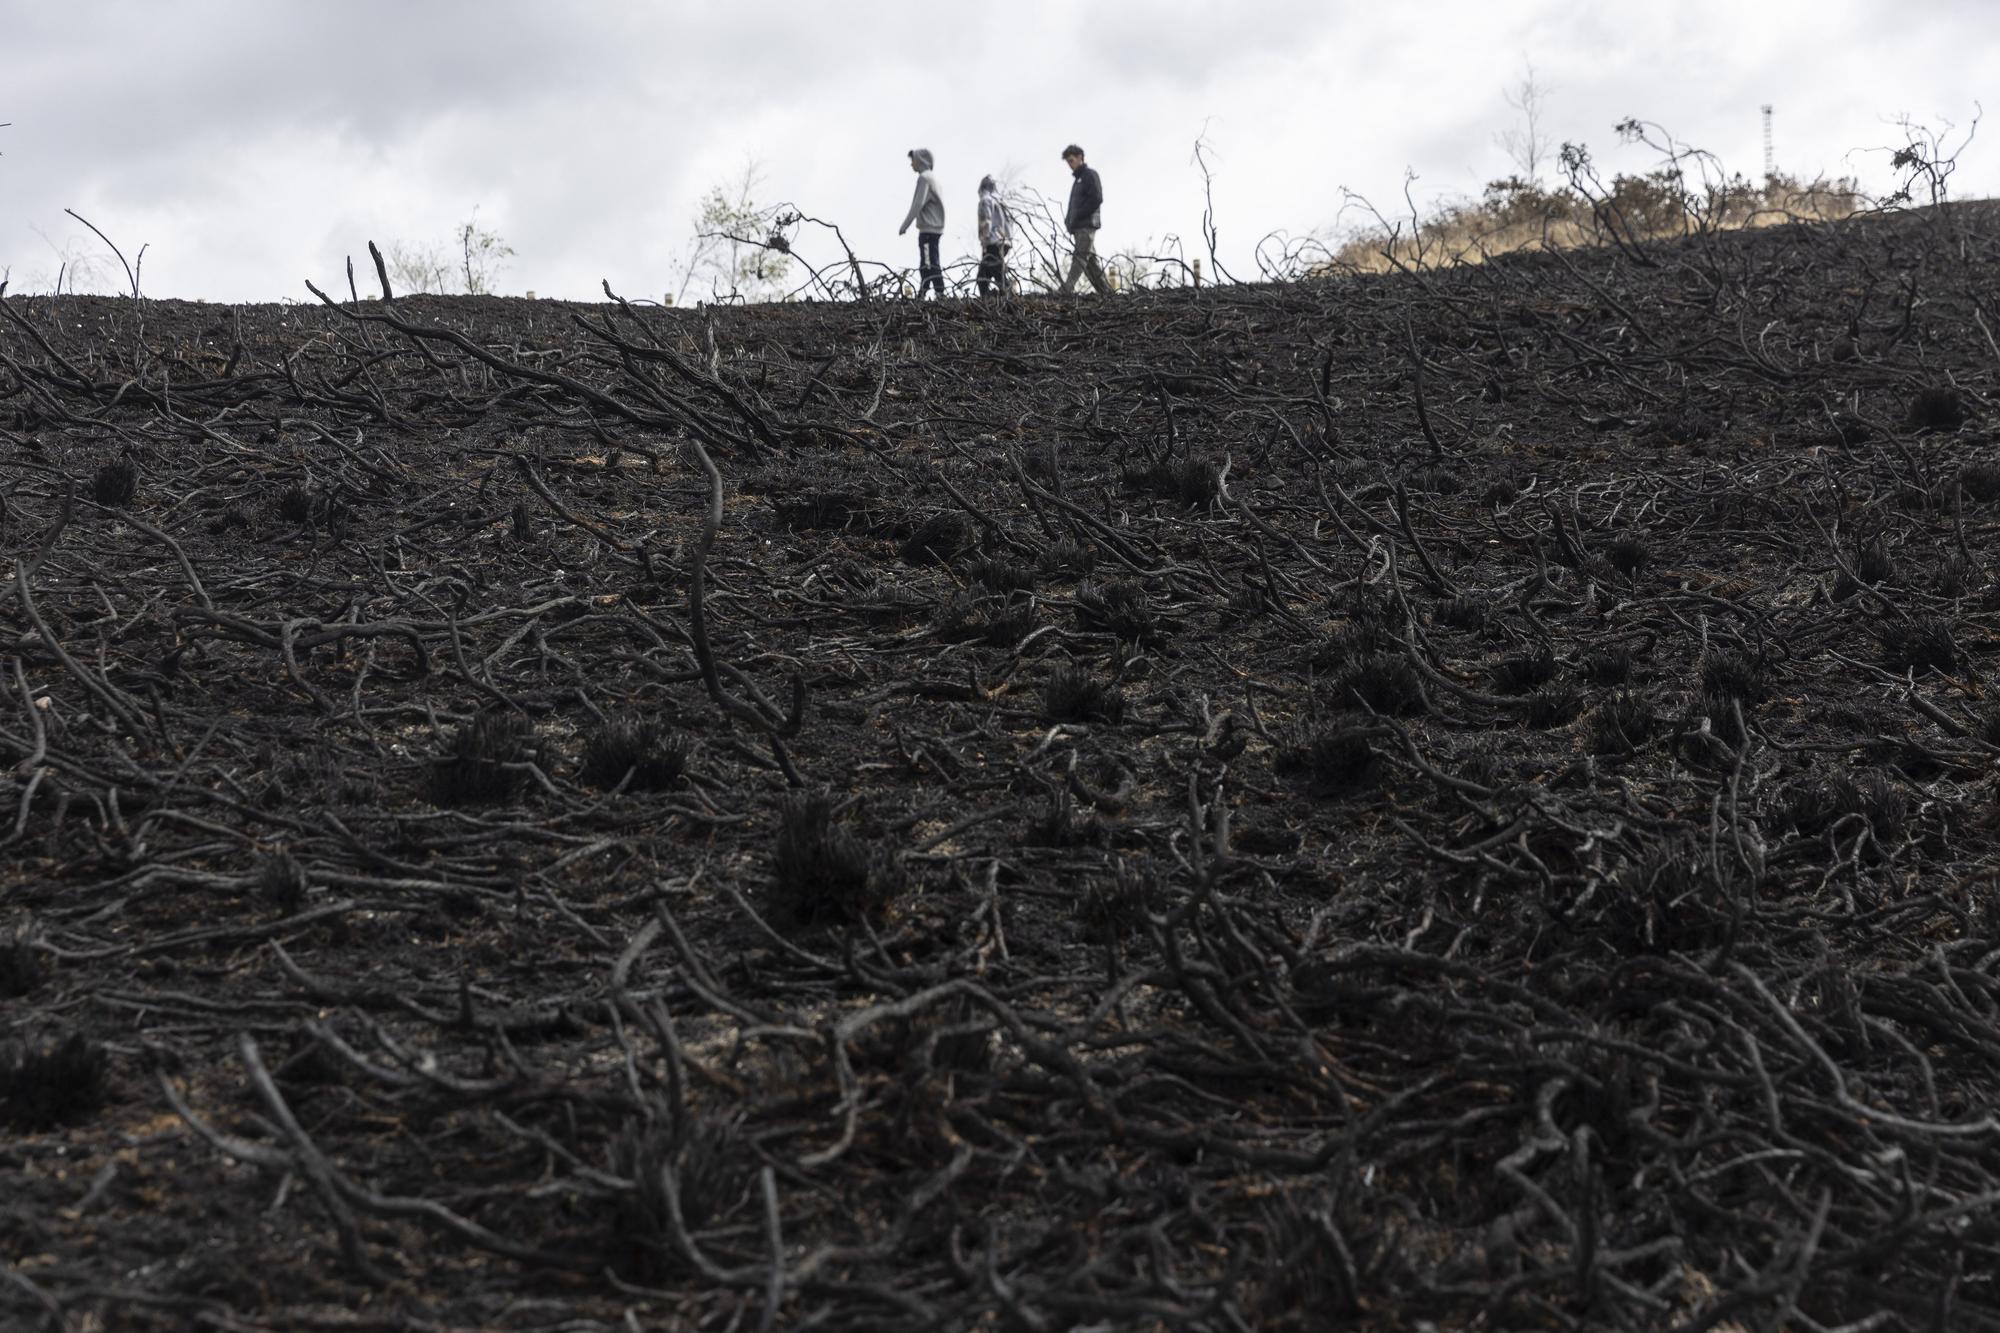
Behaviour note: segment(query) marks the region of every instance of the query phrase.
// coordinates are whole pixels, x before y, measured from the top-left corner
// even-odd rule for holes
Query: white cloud
[[[227,300],[301,297],[303,278],[343,284],[342,261],[372,240],[441,241],[474,209],[517,248],[502,289],[592,298],[602,277],[635,294],[663,289],[702,190],[758,160],[768,191],[839,222],[863,254],[907,264],[910,238],[894,235],[909,190],[904,150],[932,147],[953,214],[947,247],[968,248],[973,182],[1009,167],[1053,195],[1068,185],[1056,151],[1078,139],[1106,178],[1109,247],[1174,233],[1196,243],[1203,198],[1188,152],[1204,125],[1216,151],[1216,201],[1226,261],[1241,272],[1259,235],[1333,224],[1343,185],[1398,203],[1405,166],[1418,172],[1420,197],[1472,192],[1508,167],[1492,138],[1510,116],[1500,97],[1530,58],[1553,90],[1548,109],[1556,136],[1584,140],[1610,170],[1644,170],[1645,150],[1615,145],[1610,126],[1628,114],[1655,121],[1749,175],[1762,169],[1758,104],[1775,103],[1779,165],[1802,173],[1854,171],[1885,186],[1886,158],[1848,151],[1889,142],[1893,115],[1969,120],[1982,76],[2000,66],[2000,33],[1971,0],[1918,0],[1889,9],[1860,0],[1618,7],[1574,1],[1433,4],[1422,10],[1353,3],[1019,3],[974,7],[901,0],[877,5],[584,3],[207,0],[171,6],[86,0],[6,16],[10,76],[0,109],[0,260],[20,279],[54,271],[55,252],[85,233],[61,213],[74,206],[132,251],[145,242],[151,293]],[[2000,152],[1975,141],[1953,185],[1962,194],[1996,193]]]

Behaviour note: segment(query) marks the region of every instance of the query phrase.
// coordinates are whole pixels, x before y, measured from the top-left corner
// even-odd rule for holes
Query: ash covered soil
[[[474,298],[270,306],[7,296],[0,322],[4,662],[0,708],[0,1323],[10,1328],[999,1329],[2000,1328],[2000,702],[2000,212],[1980,205],[1398,276],[1002,304],[808,304],[687,311]]]

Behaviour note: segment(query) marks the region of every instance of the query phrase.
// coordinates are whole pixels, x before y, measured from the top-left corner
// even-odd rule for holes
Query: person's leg
[[[977,274],[978,292],[983,297],[989,295],[1001,279],[1001,251],[998,243],[984,246]]]
[[[1095,291],[1101,295],[1109,294],[1109,284],[1103,268],[1095,250],[1095,230],[1078,233],[1080,240],[1077,251],[1084,265],[1085,271]]]
[[[920,251],[922,258],[922,268],[926,288],[934,290],[937,297],[942,298],[945,294],[941,268],[940,247],[941,235],[934,233],[922,234],[920,242]]]
[[[1072,293],[1079,278],[1083,276],[1085,268],[1085,257],[1089,254],[1094,233],[1086,229],[1072,233],[1073,249],[1069,270],[1059,289],[1060,293],[1066,295]]]

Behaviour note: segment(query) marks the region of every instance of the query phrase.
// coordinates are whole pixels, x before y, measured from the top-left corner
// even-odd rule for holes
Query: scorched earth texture
[[[421,1328],[1637,1328],[2000,1327],[2000,1031],[2000,711],[1987,695],[2000,644],[1999,215],[1974,206],[1417,275],[1007,304],[819,304],[683,311],[477,299],[235,307],[9,296],[0,328],[6,659],[0,690],[0,1321],[11,1327]]]

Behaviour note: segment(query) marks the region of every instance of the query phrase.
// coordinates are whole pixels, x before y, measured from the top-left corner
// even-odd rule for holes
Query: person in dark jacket
[[[989,174],[980,181],[978,199],[978,226],[981,249],[981,259],[977,273],[978,291],[983,297],[995,290],[1005,291],[1005,257],[1011,242],[1011,223],[1006,208],[999,198],[995,180]]]
[[[1096,236],[1101,226],[1102,187],[1098,173],[1086,164],[1084,149],[1072,143],[1063,150],[1063,159],[1073,173],[1073,182],[1064,223],[1073,237],[1072,264],[1059,290],[1064,294],[1072,292],[1079,278],[1087,275],[1096,293],[1107,294],[1109,285],[1095,249]]]
[[[913,222],[917,224],[919,235],[919,300],[927,290],[934,290],[939,299],[945,295],[939,245],[945,222],[944,203],[932,176],[933,156],[927,148],[910,150],[908,155],[912,170],[917,173],[918,178],[910,208],[899,230],[899,235],[906,233]]]

